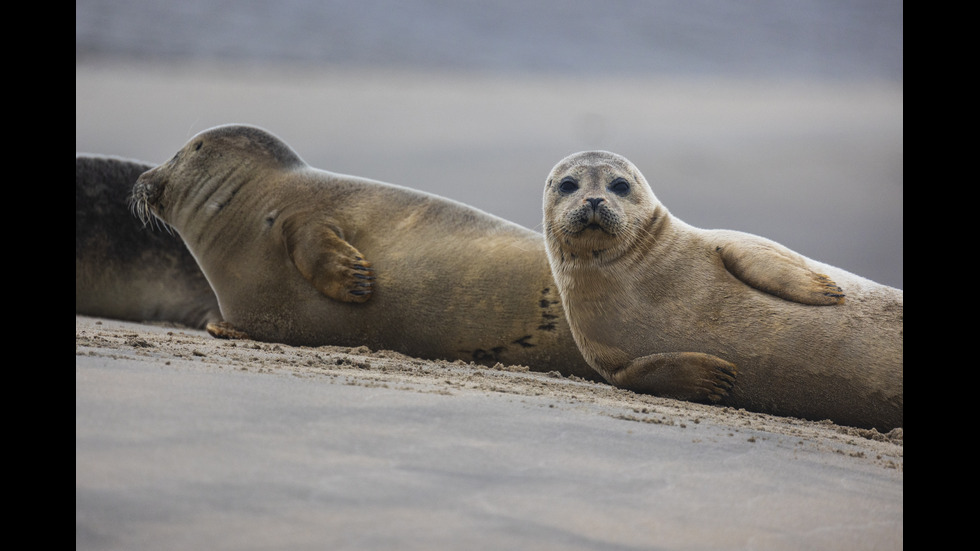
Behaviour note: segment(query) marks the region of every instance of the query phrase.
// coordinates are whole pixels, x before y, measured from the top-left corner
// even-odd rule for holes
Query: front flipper
[[[689,401],[716,403],[729,394],[736,378],[736,365],[709,354],[690,352],[655,354],[636,358],[614,373],[609,378],[611,383],[618,387],[634,391]]]
[[[304,222],[284,223],[284,240],[289,254],[300,273],[316,287],[320,292],[329,297],[342,302],[366,302],[371,296],[374,289],[374,273],[369,262],[365,260],[360,252],[341,237],[338,230],[331,225],[320,221],[308,219]]]
[[[716,247],[727,270],[734,276],[749,286],[787,300],[804,304],[819,306],[844,304],[845,295],[842,289],[826,275],[816,272],[808,266],[805,258],[797,253],[776,243],[750,235],[744,235]]]
[[[217,321],[219,322],[207,323],[205,329],[212,337],[216,338],[232,340],[245,340],[249,339],[248,334],[237,329],[229,323],[225,321]]]

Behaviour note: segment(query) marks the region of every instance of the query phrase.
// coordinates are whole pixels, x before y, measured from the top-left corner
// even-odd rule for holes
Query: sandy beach
[[[903,545],[903,430],[889,434],[639,395],[600,384],[510,366],[482,367],[469,364],[425,361],[386,351],[329,347],[295,347],[250,341],[219,341],[200,331],[76,316],[76,549],[503,549],[900,549]]]

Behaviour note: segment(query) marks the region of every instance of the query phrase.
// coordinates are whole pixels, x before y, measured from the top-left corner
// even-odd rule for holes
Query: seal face
[[[623,159],[607,155],[602,152],[589,152],[582,154],[583,163],[572,163],[560,169],[561,176],[549,178],[546,189],[551,210],[561,214],[545,217],[545,234],[556,238],[548,244],[555,244],[555,254],[564,255],[568,263],[593,265],[614,260],[631,250],[631,245],[638,242],[637,234],[651,231],[661,216],[656,210],[648,217],[631,216],[630,213],[641,207],[646,198],[640,183],[642,176]]]
[[[165,321],[198,328],[221,320],[217,300],[202,272],[182,241],[175,235],[145,227],[133,217],[129,207],[129,197],[138,176],[153,166],[140,161],[111,156],[76,153],[76,314],[136,321]]]
[[[208,326],[212,335],[316,346],[328,344],[388,349],[423,358],[458,359],[492,365],[501,362],[596,379],[597,375],[585,362],[572,339],[549,268],[540,234],[454,201],[391,184],[319,170],[306,164],[286,143],[261,128],[229,124],[207,130],[192,138],[171,160],[143,174],[133,188],[133,207],[143,220],[158,219],[178,233],[194,255],[217,296],[225,323]]]
[[[903,292],[806,258],[768,239],[740,232],[696,229],[673,217],[656,198],[645,178],[629,160],[610,152],[594,151],[571,155],[557,164],[547,179],[544,192],[544,231],[548,258],[574,338],[588,363],[613,384],[639,391],[690,400],[720,403],[759,411],[887,429],[902,425]]]

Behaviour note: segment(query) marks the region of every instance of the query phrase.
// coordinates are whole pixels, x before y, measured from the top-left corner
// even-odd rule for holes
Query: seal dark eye
[[[630,184],[624,178],[618,178],[609,184],[608,189],[618,195],[623,196],[629,193],[630,189]]]
[[[560,182],[558,186],[558,190],[562,193],[566,194],[571,193],[579,189],[579,185],[574,179],[570,178],[565,178]]]

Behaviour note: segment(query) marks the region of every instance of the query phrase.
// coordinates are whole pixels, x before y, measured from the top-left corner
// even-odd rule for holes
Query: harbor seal
[[[547,255],[575,341],[589,364],[612,384],[638,391],[690,400],[716,403],[757,411],[887,431],[903,425],[903,292],[805,257],[765,238],[734,231],[697,229],[672,216],[656,198],[641,172],[626,158],[606,151],[576,153],[560,161],[549,174],[543,194],[544,228]]]
[[[201,270],[179,237],[171,233],[150,230],[134,217],[130,209],[129,198],[138,176],[153,166],[145,162],[113,156],[76,153],[76,314],[141,322],[171,322],[195,328],[204,328],[207,324],[221,321],[217,300]]]
[[[134,207],[146,221],[151,214],[174,229],[186,242],[216,294],[225,323],[209,328],[217,336],[247,336],[256,340],[297,345],[343,345],[387,349],[422,358],[472,361],[487,365],[502,363],[596,379],[596,374],[585,362],[572,339],[551,275],[540,234],[455,201],[392,184],[312,168],[283,141],[261,127],[228,124],[207,130],[192,138],[171,160],[142,174],[133,189]]]

